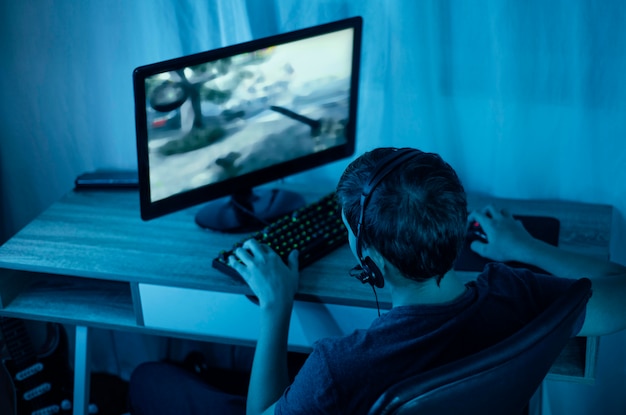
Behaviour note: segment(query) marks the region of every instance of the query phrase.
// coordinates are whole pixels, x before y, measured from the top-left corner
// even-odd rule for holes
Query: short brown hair
[[[408,160],[386,176],[374,190],[364,212],[361,235],[363,245],[373,247],[379,252],[407,278],[419,281],[436,278],[438,283],[445,273],[451,269],[465,239],[467,223],[467,205],[465,191],[455,171],[438,154],[418,151],[419,155]],[[379,161],[391,152],[394,148],[379,148],[363,154],[347,167],[338,183],[336,194],[347,221],[356,236],[360,212],[360,197]]]

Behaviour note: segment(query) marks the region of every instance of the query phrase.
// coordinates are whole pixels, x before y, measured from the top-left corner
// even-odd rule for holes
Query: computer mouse
[[[467,233],[467,237],[470,243],[476,240],[481,241],[479,242],[487,243],[488,239],[486,234],[478,222],[474,220],[470,222],[468,228]]]

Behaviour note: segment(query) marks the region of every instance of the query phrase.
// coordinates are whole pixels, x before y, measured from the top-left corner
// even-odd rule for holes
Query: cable
[[[376,290],[374,286],[375,285],[371,285],[375,298],[377,308],[378,316],[379,317],[381,316],[380,309],[380,307],[378,299]]]

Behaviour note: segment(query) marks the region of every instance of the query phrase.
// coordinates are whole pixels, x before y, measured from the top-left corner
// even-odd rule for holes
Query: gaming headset
[[[357,226],[356,243],[356,253],[360,263],[350,273],[363,283],[368,283],[381,289],[384,285],[384,280],[382,272],[369,256],[363,258],[362,251],[362,229],[365,210],[373,192],[378,184],[390,173],[394,170],[401,164],[423,153],[419,150],[410,148],[404,148],[400,149],[395,149],[381,160],[377,164],[370,175],[369,179],[362,192],[360,199],[360,212]]]

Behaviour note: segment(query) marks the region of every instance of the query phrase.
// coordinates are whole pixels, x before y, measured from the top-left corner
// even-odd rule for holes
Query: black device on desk
[[[362,18],[354,17],[347,19],[135,68],[133,75],[141,216],[145,221],[201,203],[207,204],[195,217],[200,227],[227,232],[251,232],[306,204],[300,193],[255,187],[350,156],[354,153],[360,62]]]
[[[241,246],[248,239],[253,238],[271,247],[286,262],[290,252],[296,248],[299,252],[299,264],[300,270],[345,244],[348,240],[347,231],[342,221],[341,213],[333,192],[315,202],[309,204],[293,212],[268,225],[260,231],[241,240],[228,250],[221,251],[212,263],[213,267],[226,274],[235,277],[239,277],[238,273],[228,265],[228,259],[236,248]]]
[[[138,179],[136,171],[128,170],[96,170],[94,171],[86,172],[79,175],[75,180],[75,189],[79,190],[84,189],[136,189],[138,186]]]

